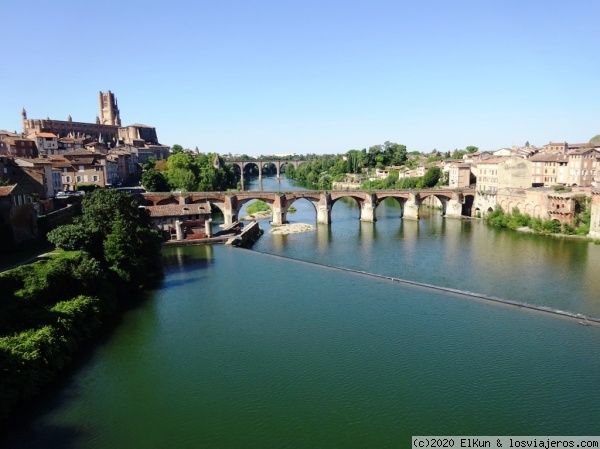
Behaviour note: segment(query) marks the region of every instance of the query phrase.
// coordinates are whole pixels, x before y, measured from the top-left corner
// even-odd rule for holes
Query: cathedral
[[[108,141],[118,139],[118,130],[121,125],[120,113],[115,95],[110,90],[106,92],[99,92],[99,97],[100,115],[96,117],[95,123],[78,122],[74,122],[69,114],[66,121],[46,119],[28,119],[26,111],[23,107],[21,114],[22,118],[23,134],[28,135],[39,132],[49,132],[61,137],[91,137],[98,140]]]

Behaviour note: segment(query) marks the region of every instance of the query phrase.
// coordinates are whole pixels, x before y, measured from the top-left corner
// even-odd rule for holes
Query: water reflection
[[[163,257],[164,268],[169,269],[179,268],[181,270],[185,270],[201,268],[205,267],[213,262],[213,245],[199,245],[202,247],[197,251],[191,254],[182,246],[165,246],[162,251]]]

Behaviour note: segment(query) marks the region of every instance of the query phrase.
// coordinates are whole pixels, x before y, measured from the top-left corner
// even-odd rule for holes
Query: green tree
[[[167,160],[167,164],[168,170],[179,169],[193,170],[198,166],[195,162],[194,157],[189,153],[179,152],[171,155]]]
[[[147,159],[146,163],[143,164],[143,170],[147,170],[154,169],[156,165],[157,160],[156,157],[152,156],[151,156]]]
[[[88,251],[92,248],[93,236],[88,233],[84,227],[79,224],[67,224],[54,229],[47,234],[47,240],[61,250],[70,251],[81,249]]]
[[[424,175],[422,179],[422,187],[429,188],[434,187],[437,183],[441,176],[441,171],[439,167],[433,166],[428,169]]]
[[[474,153],[478,151],[479,149],[478,147],[474,146],[467,146],[466,149],[467,153]]]
[[[132,287],[141,285],[142,272],[137,268],[144,266],[144,274],[158,272],[160,264],[160,251],[161,239],[157,232],[153,230],[148,214],[131,195],[112,189],[100,189],[88,195],[82,201],[83,214],[75,220],[73,224],[59,227],[48,233],[48,240],[59,248],[67,250],[85,250],[125,281],[136,280]]]
[[[184,150],[182,146],[178,144],[175,144],[171,149],[171,153],[174,154],[178,154],[183,152]]]
[[[162,172],[152,168],[143,172],[141,180],[143,186],[147,191],[154,192],[168,192],[170,189],[167,180]]]
[[[349,150],[346,155],[348,168],[348,172],[356,174],[360,172],[363,166],[363,152],[356,150]]]
[[[197,179],[191,169],[177,168],[173,169],[169,169],[168,174],[168,180],[169,184],[173,190],[190,191],[195,191],[198,184]]]
[[[390,165],[396,166],[401,165],[405,163],[407,159],[407,149],[405,145],[401,145],[394,142],[385,141],[383,145],[383,151],[386,157],[385,164]]]

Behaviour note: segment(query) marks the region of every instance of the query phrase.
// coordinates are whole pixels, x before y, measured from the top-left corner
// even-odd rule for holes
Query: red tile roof
[[[172,205],[146,206],[146,211],[147,209],[151,217],[175,217],[202,214],[210,214],[210,206],[206,203],[197,204]]]
[[[16,183],[15,185],[9,186],[0,186],[0,196],[8,196],[16,186]]]

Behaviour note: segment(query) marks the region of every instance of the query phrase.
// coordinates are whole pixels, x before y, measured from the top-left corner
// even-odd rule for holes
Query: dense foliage
[[[257,200],[247,206],[246,211],[248,215],[251,215],[255,213],[260,212],[270,211],[271,209],[268,204],[261,200]]]
[[[496,227],[515,230],[522,227],[529,227],[534,233],[541,234],[569,234],[586,235],[589,231],[589,211],[585,211],[576,217],[576,227],[569,226],[568,224],[562,224],[556,220],[544,220],[540,218],[534,218],[527,214],[523,214],[515,207],[511,213],[505,212],[499,205],[495,210],[491,212],[485,217],[485,221],[489,224]]]
[[[423,177],[398,179],[398,168],[403,167],[411,169],[438,161],[449,159],[460,159],[463,155],[476,152],[478,148],[474,146],[469,146],[464,150],[441,153],[434,150],[428,157],[417,151],[407,152],[406,146],[388,141],[381,145],[376,145],[360,150],[353,149],[342,155],[306,155],[307,163],[300,165],[297,169],[292,166],[286,167],[286,176],[291,179],[295,179],[321,190],[331,189],[333,182],[346,181],[355,174],[364,182],[363,188],[370,189],[400,189],[433,187],[437,185],[447,185],[448,180],[443,175],[438,167],[430,167]],[[394,167],[387,180],[363,181],[377,170],[389,167]]]
[[[413,177],[401,178],[399,179],[397,171],[391,171],[389,176],[387,178],[380,180],[368,181],[363,184],[363,188],[375,190],[384,189],[408,189],[417,188],[417,189],[434,187],[441,184],[444,181],[440,167],[434,166],[428,169],[423,177]]]
[[[0,373],[0,423],[6,419],[15,404],[33,397],[69,365],[73,356],[101,325],[103,321],[118,305],[147,284],[148,280],[160,272],[160,238],[151,228],[148,216],[129,195],[113,190],[98,190],[85,196],[82,202],[83,214],[73,224],[59,227],[49,233],[48,238],[59,250],[41,260],[0,274]]]
[[[346,154],[336,155],[307,155],[308,163],[302,164],[296,169],[291,165],[286,167],[286,177],[300,181],[321,190],[331,189],[333,181],[343,181],[348,173],[353,174],[359,174],[370,169],[381,168],[391,165],[400,165],[407,161],[406,146],[391,142],[386,142],[382,145],[376,145],[360,150],[349,150]]]
[[[99,262],[82,252],[59,253],[61,254],[0,274],[0,288],[3,293],[0,303],[0,393],[0,423],[6,419],[14,405],[37,394],[43,386],[52,380],[69,365],[76,352],[100,326],[102,321],[116,306],[116,290],[102,270]]]
[[[155,192],[174,191],[224,191],[228,189],[237,187],[240,177],[235,171],[234,167],[225,164],[223,159],[215,153],[201,154],[193,154],[188,151],[183,151],[179,145],[174,145],[173,152],[165,164],[160,164],[154,159],[149,160],[142,175],[142,184],[146,190]]]
[[[139,207],[139,203],[131,196],[116,190],[97,190],[85,196],[82,202],[83,215],[76,218],[73,224],[59,227],[49,232],[47,236],[48,240],[58,248],[69,251],[82,250],[87,252],[105,267],[113,271],[126,283],[128,288],[136,288],[143,285],[148,273],[155,273],[159,271],[161,239],[156,231],[152,229],[150,220],[145,209]]]

